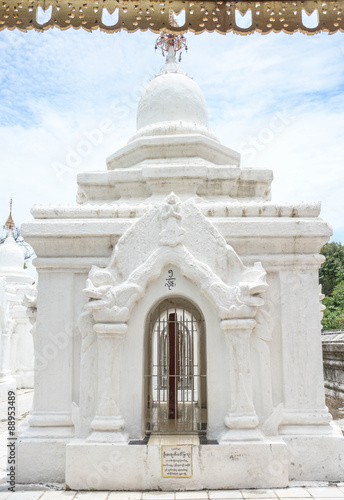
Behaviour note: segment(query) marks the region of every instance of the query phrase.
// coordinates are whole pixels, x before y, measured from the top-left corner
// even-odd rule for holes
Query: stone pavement
[[[7,432],[7,403],[0,403],[0,500],[57,500],[61,499],[78,500],[195,500],[237,500],[241,499],[286,500],[290,499],[301,500],[313,499],[318,500],[329,500],[344,499],[344,482],[335,484],[321,483],[293,483],[290,488],[245,490],[222,490],[175,492],[110,492],[106,491],[92,492],[81,492],[60,490],[60,485],[17,485],[15,493],[8,492],[6,481],[6,468],[7,452],[6,448]],[[17,391],[17,421],[19,425],[23,422],[31,408],[33,395],[33,390],[25,389]]]
[[[28,491],[17,491],[14,493],[0,492],[0,500],[57,500],[61,499],[78,500],[179,500],[236,500],[241,499],[286,500],[290,499],[297,500],[308,500],[312,499],[321,500],[329,500],[344,499],[344,483],[339,483],[343,486],[330,486],[294,487],[278,489],[260,490],[222,490],[178,492],[110,492],[106,491],[98,492],[53,491],[46,491],[38,490],[34,487]]]

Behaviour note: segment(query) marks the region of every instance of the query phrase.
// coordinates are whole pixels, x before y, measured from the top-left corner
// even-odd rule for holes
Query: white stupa
[[[131,141],[135,138],[145,136],[149,136],[177,134],[201,134],[215,139],[215,135],[211,133],[208,127],[208,114],[206,102],[200,87],[189,77],[184,73],[176,62],[174,51],[173,47],[170,47],[166,59],[166,63],[161,69],[159,73],[147,86],[142,95],[138,106],[137,117],[137,126],[138,132]]]
[[[318,270],[323,258],[318,253],[331,234],[330,226],[319,217],[320,204],[277,204],[270,202],[272,171],[240,167],[240,154],[221,144],[209,128],[205,100],[197,84],[180,70],[174,54],[181,45],[181,37],[165,32],[159,40],[168,53],[165,65],[144,91],[138,107],[137,130],[126,145],[107,159],[107,170],[79,174],[77,206],[35,206],[32,211],[35,220],[24,226],[25,236],[37,253],[36,266],[40,279],[36,334],[36,384],[34,405],[28,428],[18,441],[18,482],[64,482],[71,489],[134,490],[176,490],[283,487],[291,481],[327,481],[341,479],[344,441],[325,406],[321,348]]]
[[[20,283],[22,284],[27,283],[32,284],[33,280],[27,273],[24,268],[24,254],[22,249],[16,242],[11,234],[9,234],[4,242],[0,247],[0,276],[6,277],[7,283]]]
[[[33,340],[30,332],[31,325],[26,313],[28,308],[24,305],[25,295],[33,293],[33,279],[24,268],[24,255],[23,251],[13,238],[13,232],[15,225],[12,216],[12,199],[10,213],[4,227],[8,233],[4,243],[0,245],[0,401],[7,401],[8,390],[33,387]]]

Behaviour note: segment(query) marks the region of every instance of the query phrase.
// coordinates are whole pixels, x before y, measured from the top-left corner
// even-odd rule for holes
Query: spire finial
[[[4,226],[3,226],[7,231],[7,235],[10,235],[15,228],[16,227],[12,217],[12,208],[13,202],[11,197],[10,202],[10,213],[8,218]]]
[[[187,41],[183,33],[176,33],[172,30],[162,29],[156,42],[155,49],[159,48],[162,52],[164,57],[166,52],[166,63],[171,62],[176,62],[175,56],[177,52],[180,51],[179,58],[179,62],[181,59],[181,54],[183,50],[188,51]],[[172,9],[169,9],[169,23],[172,28],[178,27],[178,24]]]

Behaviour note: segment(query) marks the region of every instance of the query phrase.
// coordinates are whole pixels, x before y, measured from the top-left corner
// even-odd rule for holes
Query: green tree
[[[326,258],[319,271],[319,280],[322,285],[322,290],[325,295],[323,302],[326,307],[323,318],[322,323],[324,330],[337,329],[344,329],[344,245],[333,242],[325,244],[321,251],[321,252]]]
[[[325,298],[323,302],[326,308],[322,322],[324,330],[335,329],[344,329],[344,279],[335,287],[331,296]]]
[[[326,260],[322,265],[319,272],[319,280],[322,285],[322,291],[327,297],[332,294],[335,288],[344,278],[344,246],[340,243],[332,242],[324,245],[321,250],[321,254],[325,256]]]

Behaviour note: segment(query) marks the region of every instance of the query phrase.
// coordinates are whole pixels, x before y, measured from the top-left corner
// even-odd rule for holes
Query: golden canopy
[[[249,34],[255,32],[265,33],[282,31],[290,34],[298,31],[309,34],[325,31],[331,33],[344,30],[344,0],[274,1],[248,1],[196,0],[74,0],[2,0],[0,4],[0,28],[18,29],[24,31],[30,29],[45,30],[54,26],[64,30],[71,27],[89,30],[100,29],[107,32],[115,32],[123,29],[132,32],[137,30],[158,32],[164,28],[176,32],[191,31],[195,33],[216,31],[220,33],[234,32],[240,34]],[[171,11],[178,16],[178,26],[170,26]],[[110,22],[103,19],[106,8],[108,16]],[[313,24],[309,22],[312,13]],[[314,11],[316,21],[314,25]],[[245,24],[241,22],[245,18]]]

